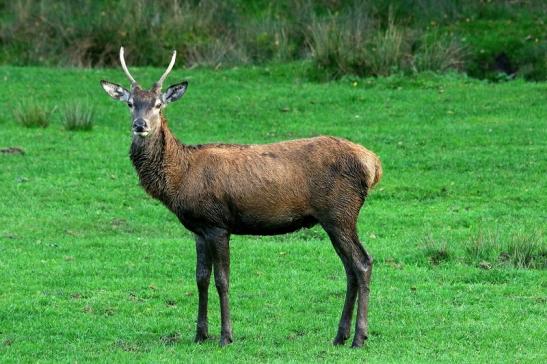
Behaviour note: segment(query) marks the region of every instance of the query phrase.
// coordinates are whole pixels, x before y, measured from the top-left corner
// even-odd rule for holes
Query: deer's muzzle
[[[145,136],[149,133],[150,129],[146,121],[147,120],[141,119],[143,118],[139,118],[134,120],[133,125],[133,133],[141,136]]]

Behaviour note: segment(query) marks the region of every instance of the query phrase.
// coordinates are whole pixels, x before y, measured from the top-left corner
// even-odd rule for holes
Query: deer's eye
[[[133,104],[130,100],[127,104],[129,108],[132,108],[133,106]]]
[[[162,103],[160,102],[156,104],[155,107],[155,108],[160,109],[162,105]]]

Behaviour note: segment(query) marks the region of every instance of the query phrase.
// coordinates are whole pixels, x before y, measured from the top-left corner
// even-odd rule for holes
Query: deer
[[[229,243],[231,235],[273,235],[289,233],[318,224],[325,230],[345,269],[347,286],[342,312],[333,345],[343,345],[350,336],[354,306],[357,301],[355,328],[352,347],[361,347],[368,336],[368,306],[373,259],[360,242],[357,230],[358,215],[370,190],[380,181],[383,172],[380,160],[377,155],[360,145],[338,137],[322,136],[265,144],[212,144],[188,145],[179,141],[170,130],[163,111],[167,105],[180,99],[188,89],[188,82],[184,81],[170,86],[162,93],[162,85],[175,64],[176,50],[172,54],[169,66],[157,82],[149,89],[142,88],[127,69],[122,46],[119,52],[121,66],[131,85],[129,90],[117,84],[104,80],[100,82],[104,91],[114,99],[126,103],[130,111],[132,138],[129,155],[141,185],[150,196],[162,202],[195,237],[196,253],[196,282],[199,295],[195,342],[199,344],[209,338],[208,325],[208,291],[212,271],[219,299],[221,323],[220,347],[233,342],[232,326],[229,304],[230,252]]]

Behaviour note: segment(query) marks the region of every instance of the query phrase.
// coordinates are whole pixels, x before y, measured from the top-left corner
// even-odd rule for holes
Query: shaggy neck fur
[[[167,126],[167,122],[163,115],[161,115],[161,125],[157,131],[144,138],[134,135],[130,151],[130,157],[139,177],[141,184],[147,193],[167,204],[172,201],[169,197],[175,187],[173,184],[173,172],[178,173],[179,178],[183,175],[184,161],[184,157],[187,153],[186,147],[176,139]],[[177,166],[173,171],[166,171],[166,165],[173,169],[173,164]]]

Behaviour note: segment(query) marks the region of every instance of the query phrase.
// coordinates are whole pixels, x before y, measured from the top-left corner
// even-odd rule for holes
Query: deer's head
[[[173,51],[172,59],[167,69],[158,81],[148,90],[142,88],[131,75],[126,65],[124,57],[124,50],[122,46],[120,49],[120,62],[125,73],[131,82],[131,88],[128,90],[117,84],[102,80],[101,84],[103,88],[112,98],[126,103],[130,110],[132,118],[132,128],[133,134],[139,137],[145,137],[156,132],[159,128],[161,124],[160,112],[167,104],[175,101],[182,97],[186,90],[188,85],[187,81],[172,85],[164,92],[161,91],[163,82],[174,66],[177,51]]]

